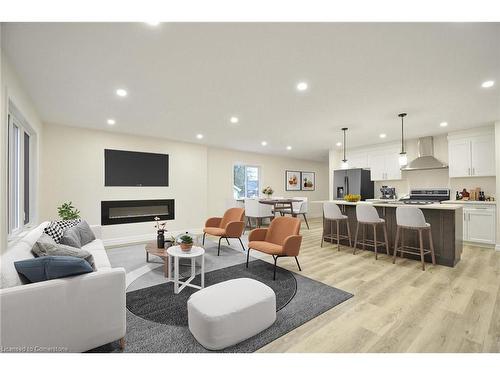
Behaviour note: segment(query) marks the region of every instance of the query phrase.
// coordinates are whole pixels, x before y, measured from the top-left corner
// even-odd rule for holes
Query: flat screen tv
[[[169,166],[169,154],[163,154],[139,152],[105,149],[105,186],[168,186]]]

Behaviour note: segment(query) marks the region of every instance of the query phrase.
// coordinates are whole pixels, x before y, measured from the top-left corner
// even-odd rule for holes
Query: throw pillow
[[[82,246],[78,230],[76,227],[70,227],[64,231],[62,236],[60,240],[60,243],[66,245],[78,248],[81,248]]]
[[[59,243],[63,235],[63,231],[62,229],[56,221],[51,221],[45,229],[44,227],[44,232],[53,238],[56,243]]]
[[[92,230],[86,221],[81,221],[74,227],[78,232],[80,239],[81,246],[84,246],[89,243],[95,240],[96,238]]]
[[[90,266],[84,259],[68,256],[48,256],[13,262],[18,273],[22,275],[31,282],[38,282],[43,281],[92,272],[92,268]]]
[[[36,257],[53,256],[70,256],[85,259],[89,263],[91,267],[95,270],[94,258],[91,253],[86,250],[73,247],[62,244],[58,244],[54,242],[52,238],[46,234],[42,234],[42,235],[34,245],[31,251]]]
[[[65,220],[61,220],[57,221],[57,224],[60,226],[63,231],[63,232],[67,229],[77,225],[77,224],[81,222],[81,219],[79,218],[77,219]]]

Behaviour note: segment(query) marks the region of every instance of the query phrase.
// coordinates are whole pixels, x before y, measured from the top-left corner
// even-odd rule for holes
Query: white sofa
[[[23,283],[14,267],[14,261],[32,258],[31,248],[40,236],[48,222],[44,222],[8,247],[1,255],[0,314],[0,351],[81,352],[124,338],[126,330],[125,270],[121,268],[111,268],[101,237],[101,226],[91,226],[97,239],[83,247],[94,256],[96,271],[82,275],[28,284]]]

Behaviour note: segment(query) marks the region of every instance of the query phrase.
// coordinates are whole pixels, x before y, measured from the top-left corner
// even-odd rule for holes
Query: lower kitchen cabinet
[[[464,241],[487,244],[495,244],[496,236],[496,210],[495,206],[474,206],[472,207],[464,207],[464,233]]]

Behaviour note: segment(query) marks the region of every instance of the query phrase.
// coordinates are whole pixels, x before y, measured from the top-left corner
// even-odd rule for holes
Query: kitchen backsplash
[[[462,191],[463,187],[469,191],[473,188],[479,187],[484,191],[486,196],[494,196],[496,184],[495,177],[481,177],[459,178],[449,178],[448,169],[432,170],[402,171],[402,180],[386,181],[375,182],[375,197],[380,197],[380,187],[384,185],[396,188],[397,196],[401,197],[409,193],[410,189],[419,188],[425,188],[448,187],[451,191],[451,199],[454,199],[456,191]]]

